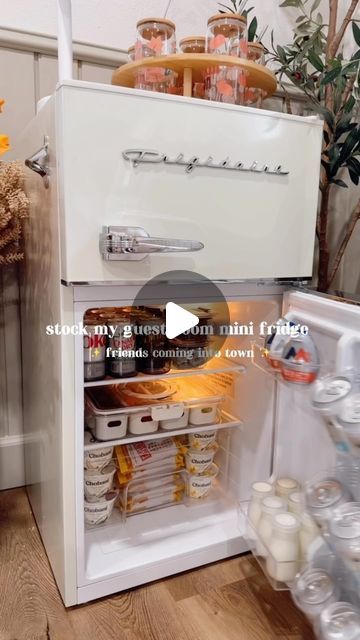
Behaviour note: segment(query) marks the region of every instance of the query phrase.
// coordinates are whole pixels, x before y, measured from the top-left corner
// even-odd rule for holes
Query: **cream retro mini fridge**
[[[82,82],[62,82],[23,134],[16,155],[27,162],[26,183],[32,205],[25,238],[26,256],[22,273],[22,332],[27,489],[34,513],[63,601],[67,607],[250,550],[242,503],[249,500],[252,482],[286,475],[303,482],[335,463],[336,448],[324,420],[311,407],[311,385],[284,384],[262,357],[263,339],[257,335],[228,336],[221,356],[209,360],[204,367],[177,369],[151,376],[139,372],[136,377],[84,381],[83,335],[46,335],[48,325],[78,325],[90,309],[99,308],[105,317],[115,309],[128,310],[143,284],[170,271],[197,272],[214,282],[227,301],[231,324],[275,322],[282,316],[308,326],[319,351],[322,374],[357,370],[360,340],[360,310],[355,306],[307,292],[303,283],[311,279],[315,236],[322,123],[316,119]],[[95,527],[84,524],[84,459],[107,447],[160,441],[167,437],[205,434],[217,430],[218,449],[214,458],[219,470],[213,492],[205,499],[186,499],[160,508],[130,513],[115,507],[109,519]],[[174,384],[185,408],[197,406],[199,398],[220,397],[218,408],[210,423],[188,424],[169,432],[160,427],[144,436],[127,433],[105,443],[84,434],[89,425],[84,415],[86,395],[115,387],[119,390],[134,381],[146,385],[150,381]],[[183,302],[203,309],[209,302],[207,288],[188,282]],[[145,305],[159,304],[159,288],[149,288]],[[162,402],[163,421],[172,404]],[[226,358],[226,347],[231,348],[232,357]]]

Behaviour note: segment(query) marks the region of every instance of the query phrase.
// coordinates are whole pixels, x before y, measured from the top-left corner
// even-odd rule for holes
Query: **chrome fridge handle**
[[[199,241],[152,237],[142,228],[136,227],[124,227],[111,226],[104,227],[100,236],[100,252],[104,260],[121,261],[143,260],[148,255],[154,253],[178,253],[199,251],[204,248],[204,244]]]

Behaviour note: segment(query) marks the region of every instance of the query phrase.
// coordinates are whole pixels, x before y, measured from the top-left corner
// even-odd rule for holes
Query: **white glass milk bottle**
[[[265,557],[268,553],[267,548],[272,536],[273,520],[274,515],[286,511],[287,506],[286,501],[276,496],[270,496],[262,499],[262,510],[260,519],[258,525],[257,534],[258,532],[258,539],[256,549],[257,554]]]
[[[253,483],[251,489],[252,492],[248,510],[248,516],[251,523],[256,530],[261,516],[262,508],[262,502],[263,498],[270,496],[274,493],[274,488],[270,483],[258,481]]]
[[[270,577],[277,581],[288,583],[294,580],[299,568],[300,550],[299,539],[300,523],[298,517],[290,513],[280,513],[274,516],[273,521],[272,534],[268,546],[269,553],[267,557],[266,566]]]

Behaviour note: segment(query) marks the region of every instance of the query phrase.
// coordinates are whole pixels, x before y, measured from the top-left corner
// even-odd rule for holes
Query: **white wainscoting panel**
[[[36,113],[37,100],[54,92],[57,80],[56,39],[47,36],[0,28],[0,97],[6,100],[4,112],[0,116],[0,132],[9,135],[12,147],[16,150],[16,137]],[[0,490],[24,485],[23,434],[23,421],[27,417],[22,415],[21,340],[17,267],[7,267],[0,270],[0,466]],[[73,71],[74,77],[95,82],[110,83],[113,70],[128,59],[125,52],[108,48],[103,48],[81,43],[74,43],[74,58]],[[24,373],[28,375],[36,375],[36,362],[33,371]],[[6,160],[6,155],[0,159]]]

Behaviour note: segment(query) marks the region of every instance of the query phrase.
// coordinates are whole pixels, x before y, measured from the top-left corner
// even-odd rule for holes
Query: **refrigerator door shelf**
[[[296,562],[278,562],[271,553],[267,545],[262,541],[248,516],[248,511],[249,503],[245,501],[240,503],[239,512],[239,526],[251,552],[258,563],[262,571],[270,584],[275,591],[288,591],[291,587],[293,579],[285,582],[270,575],[267,567],[278,567],[278,572],[284,575],[288,574],[294,577],[301,567],[300,561]]]

